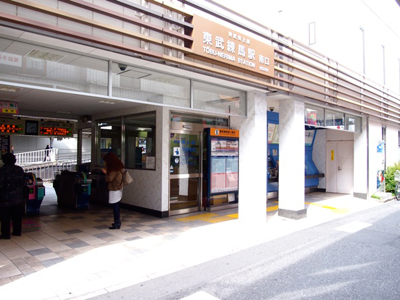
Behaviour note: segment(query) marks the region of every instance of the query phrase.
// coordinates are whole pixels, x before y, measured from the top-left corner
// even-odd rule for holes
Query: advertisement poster
[[[269,123],[268,124],[268,143],[271,144],[279,144],[279,137],[278,126],[280,125]]]
[[[211,164],[211,193],[227,192],[232,191],[236,191],[238,188],[238,170],[239,164],[238,157],[213,157]]]
[[[211,139],[211,156],[237,156],[238,154],[239,144],[238,140],[227,140],[215,138]]]

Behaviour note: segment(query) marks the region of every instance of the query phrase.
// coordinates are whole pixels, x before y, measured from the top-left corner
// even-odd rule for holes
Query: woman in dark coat
[[[1,228],[1,234],[0,239],[10,239],[10,221],[12,221],[13,227],[12,235],[17,236],[21,236],[22,226],[22,213],[25,194],[27,184],[23,169],[15,164],[16,160],[14,155],[11,153],[7,153],[2,156],[2,160],[4,164],[0,169],[0,206]]]

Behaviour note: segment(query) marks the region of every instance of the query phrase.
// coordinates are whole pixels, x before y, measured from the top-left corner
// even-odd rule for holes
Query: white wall
[[[386,167],[387,167],[391,166],[399,161],[398,153],[399,149],[398,144],[398,129],[393,126],[387,126],[386,131]]]

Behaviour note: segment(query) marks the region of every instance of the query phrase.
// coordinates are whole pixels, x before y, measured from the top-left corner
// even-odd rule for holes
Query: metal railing
[[[23,166],[41,163],[48,161],[57,161],[59,149],[55,148],[49,148],[51,149],[38,150],[34,151],[24,152],[14,154],[16,158],[16,164],[22,167]]]
[[[15,154],[16,158],[16,164],[23,168],[24,172],[29,173],[33,173],[38,178],[40,178],[44,181],[50,181],[55,179],[55,176],[64,170],[72,171],[76,170],[77,161],[77,157],[76,153],[72,153],[60,155],[58,149],[54,148],[53,149],[49,149],[33,151]],[[91,154],[83,154],[82,157],[82,163],[91,163]],[[47,156],[46,151],[49,151]]]

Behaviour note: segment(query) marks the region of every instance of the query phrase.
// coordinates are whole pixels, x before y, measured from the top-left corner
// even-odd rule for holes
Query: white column
[[[265,93],[257,92],[249,92],[247,96],[247,118],[239,119],[235,119],[232,124],[240,131],[239,146],[239,206],[238,210],[239,216],[239,220],[250,223],[266,223],[266,184],[267,178],[266,174],[267,140],[267,101]]]
[[[368,180],[368,158],[367,154],[368,150],[367,127],[367,123],[365,117],[362,120],[362,131],[354,133],[354,176],[353,183],[354,181],[353,195],[358,198],[367,199],[368,197],[368,190],[367,186]]]
[[[298,219],[306,217],[305,200],[305,136],[304,113],[304,102],[294,99],[286,99],[279,102],[279,206],[278,215],[289,218]]]

